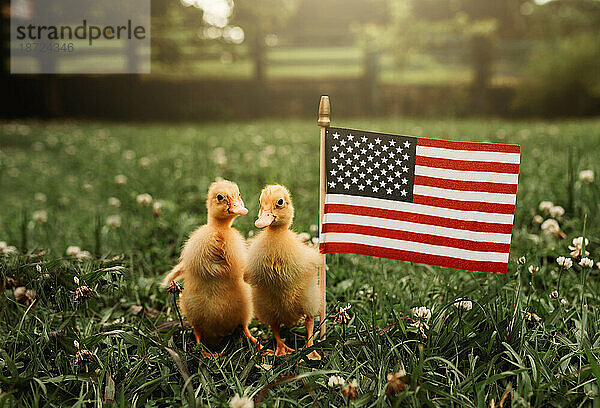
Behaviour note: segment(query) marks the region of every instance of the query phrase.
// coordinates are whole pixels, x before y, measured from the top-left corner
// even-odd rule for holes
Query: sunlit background
[[[169,0],[152,0],[152,59],[150,75],[124,78],[57,78],[7,77],[9,52],[3,48],[3,82],[18,94],[43,95],[46,101],[24,108],[22,102],[3,107],[3,116],[71,116],[169,120],[271,116],[305,116],[313,113],[320,93],[330,93],[338,113],[344,115],[553,116],[592,115],[600,113],[600,1],[595,0]],[[29,0],[13,0],[12,12],[9,1],[2,0],[4,43],[8,32],[8,18],[11,12],[23,19],[35,12]],[[84,100],[101,88],[115,89],[118,101],[100,96],[94,104]],[[125,56],[106,54],[98,62],[106,64],[126,64]]]

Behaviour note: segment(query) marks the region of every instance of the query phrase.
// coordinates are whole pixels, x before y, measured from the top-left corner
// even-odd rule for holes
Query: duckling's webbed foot
[[[219,358],[221,355],[221,353],[213,353],[205,351],[202,351],[201,354],[204,358],[215,359]],[[193,327],[193,331],[198,345],[201,346],[201,334],[200,332],[197,328]]]
[[[277,356],[282,356],[290,354],[294,352],[295,350],[285,344],[284,342],[281,338],[279,332],[279,328],[276,328],[272,327],[276,342],[276,349],[274,355]]]
[[[307,331],[307,340],[306,347],[313,347],[314,327],[314,316],[307,316],[305,320],[305,327]],[[308,359],[313,360],[321,360],[321,357],[316,350],[314,350],[307,355]]]
[[[283,356],[288,355],[294,352],[295,350],[289,347],[283,343],[279,343],[281,344],[278,344],[276,349],[275,352],[275,356]]]
[[[249,330],[247,326],[244,326],[244,333],[248,339],[249,339],[252,344],[257,344],[258,340],[254,337],[252,335]],[[259,345],[260,347],[260,342]]]
[[[193,330],[197,344],[200,345],[201,343],[201,334],[199,330],[197,328],[193,327]]]
[[[218,359],[221,355],[223,353],[213,353],[205,351],[204,351],[201,353],[202,357],[209,359]]]

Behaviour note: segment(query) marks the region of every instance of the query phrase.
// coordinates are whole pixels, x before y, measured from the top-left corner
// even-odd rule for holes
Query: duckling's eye
[[[220,201],[222,201],[224,199],[223,195],[219,194],[217,196],[217,200]]]
[[[283,206],[284,202],[284,201],[282,198],[278,200],[277,203],[278,206]]]

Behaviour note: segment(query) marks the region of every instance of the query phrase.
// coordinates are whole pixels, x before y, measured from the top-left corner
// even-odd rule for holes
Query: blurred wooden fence
[[[81,117],[126,120],[184,120],[238,118],[250,118],[260,116],[308,116],[314,114],[314,105],[321,94],[328,93],[336,105],[336,114],[349,116],[364,115],[430,115],[463,116],[479,114],[509,115],[514,86],[531,44],[502,43],[496,44],[480,39],[471,41],[456,41],[424,48],[402,61],[397,53],[367,53],[355,46],[342,45],[331,47],[276,45],[266,48],[263,57],[264,78],[256,78],[256,62],[247,44],[230,48],[185,46],[177,57],[160,59],[153,53],[152,74],[135,76],[125,75],[93,76],[19,76],[3,74],[0,78],[0,88],[11,97],[0,100],[0,117]]]

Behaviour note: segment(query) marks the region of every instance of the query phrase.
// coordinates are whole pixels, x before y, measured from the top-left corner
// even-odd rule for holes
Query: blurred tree
[[[296,13],[290,18],[288,23],[279,30],[280,36],[286,39],[289,43],[298,45],[315,44],[325,44],[329,46],[340,45],[355,45],[357,29],[362,24],[384,24],[388,21],[387,0],[347,0],[342,3],[338,0],[300,0]]]
[[[523,74],[522,79],[517,87],[517,95],[514,102],[514,109],[520,113],[544,116],[573,115],[596,115],[600,113],[600,50],[600,35],[596,32],[592,33],[587,32],[541,44],[533,52]]]
[[[362,26],[362,42],[370,47],[377,47],[395,55],[398,67],[402,69],[410,55],[428,48],[439,48],[446,49],[450,47],[457,51],[466,44],[475,44],[471,41],[472,37],[485,37],[491,41],[495,36],[498,30],[498,20],[493,18],[471,19],[467,13],[460,11],[443,18],[441,17],[433,19],[433,17],[427,19],[417,16],[412,3],[402,0],[388,0],[389,21],[386,25],[368,24]],[[484,60],[473,57],[472,62]]]
[[[410,0],[410,4],[416,18],[422,19],[428,21],[450,20],[459,13],[466,15],[470,21],[486,20],[493,19],[497,21],[498,27],[498,34],[507,38],[513,38],[522,35],[526,29],[525,18],[521,12],[522,4],[527,3],[528,0],[422,0]]]
[[[570,35],[584,33],[597,33],[600,26],[600,1],[596,0],[555,0],[547,3],[538,5],[528,3],[531,7],[527,10],[530,15],[530,21],[528,34],[531,38],[542,39],[556,39]]]
[[[249,48],[251,56],[254,62],[254,77],[257,83],[262,83],[265,78],[265,39],[267,35],[275,33],[287,24],[287,22],[297,9],[300,0],[236,0],[234,4],[233,15],[229,24],[238,25],[243,29],[245,41]]]

